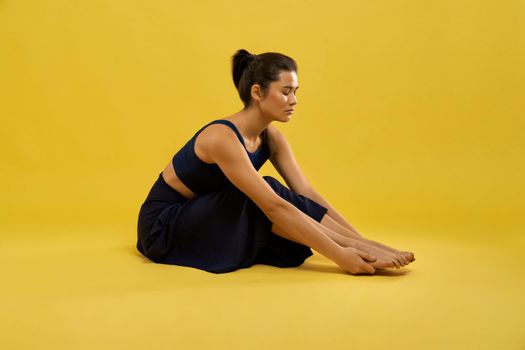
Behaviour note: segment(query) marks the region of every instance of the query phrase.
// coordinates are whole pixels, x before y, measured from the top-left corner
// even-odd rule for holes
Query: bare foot
[[[400,255],[404,258],[405,262],[405,265],[415,260],[415,255],[411,252],[405,251],[401,251],[394,248],[388,246],[379,242],[368,239],[360,235],[358,239],[365,243],[390,252]]]
[[[398,254],[367,243],[363,241],[358,240],[354,240],[350,243],[353,247],[366,253],[372,256],[376,257],[376,261],[372,262],[371,264],[374,268],[378,268],[382,269],[387,268],[399,268],[408,264],[408,260],[401,254]]]
[[[375,269],[372,265],[372,262],[378,261],[376,258],[358,249],[351,247],[341,247],[341,249],[334,260],[341,269],[352,274],[375,274]]]

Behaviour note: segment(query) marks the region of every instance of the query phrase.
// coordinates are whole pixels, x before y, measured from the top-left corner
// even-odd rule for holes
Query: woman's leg
[[[342,246],[350,246],[370,254],[376,257],[379,260],[371,265],[378,268],[399,267],[405,265],[405,260],[399,255],[367,244],[350,237],[346,237],[339,232],[330,228],[322,224],[331,224],[334,220],[326,215],[327,209],[316,202],[302,195],[293,192],[274,178],[270,176],[264,176],[265,179],[278,195],[293,204],[305,214],[305,220],[311,220],[313,224],[318,226],[319,230],[334,241]],[[272,232],[289,240],[306,246],[305,242],[302,242],[292,238],[282,227],[272,224]]]
[[[328,215],[325,215],[320,223],[326,227],[330,228],[330,229],[339,233],[344,236],[349,237],[356,239],[365,243],[385,250],[396,254],[401,255],[406,265],[407,264],[415,260],[413,253],[404,251],[400,251],[391,247],[385,245],[379,242],[368,239],[362,236],[351,231],[337,222]]]
[[[324,216],[320,223],[319,223],[305,215],[305,220],[311,220],[313,224],[318,226],[318,229],[335,242],[344,247],[352,247],[374,256],[377,261],[370,263],[373,267],[382,269],[395,267],[398,268],[405,265],[404,260],[398,255],[367,244],[355,239],[344,236],[323,225],[322,223],[328,216]],[[282,227],[273,223],[271,231],[281,236],[294,241],[298,243],[305,244],[304,242],[298,241],[291,238]]]
[[[288,267],[299,266],[309,257],[313,254],[309,245],[305,242],[299,239],[295,239],[289,234],[281,230],[272,230],[273,223],[264,215],[264,219],[266,230],[266,238],[256,259],[257,263],[267,264],[275,266]],[[328,209],[321,205],[291,191],[276,179],[270,176],[262,176],[265,180],[278,195],[296,207],[304,216],[318,223],[326,213]]]

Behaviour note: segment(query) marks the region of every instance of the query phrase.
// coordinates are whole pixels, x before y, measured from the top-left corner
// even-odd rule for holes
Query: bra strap
[[[227,120],[221,119],[217,119],[205,125],[200,129],[197,132],[194,136],[195,138],[203,129],[212,124],[217,124],[217,123],[226,125],[230,127],[236,134],[238,138],[244,147],[245,149],[246,147],[244,141],[241,134],[233,123]]]

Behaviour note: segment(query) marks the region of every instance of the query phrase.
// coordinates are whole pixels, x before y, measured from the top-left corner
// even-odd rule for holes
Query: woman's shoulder
[[[197,136],[195,141],[196,145],[207,146],[216,146],[222,142],[229,140],[237,140],[237,136],[234,130],[230,126],[223,123],[212,123],[214,122],[208,124],[200,130]]]
[[[266,128],[268,133],[271,135],[278,131],[278,130],[271,122]]]
[[[199,137],[202,133],[202,139],[207,139],[217,137],[222,137],[226,134],[235,134],[235,133],[231,126],[226,123],[222,122],[217,122],[217,119],[203,126],[199,132]],[[223,119],[219,119],[222,121]]]
[[[216,147],[226,147],[236,143],[237,137],[234,131],[226,125],[219,123],[213,123],[200,130],[194,141],[194,151],[198,157],[208,163],[213,163],[210,154]]]
[[[268,135],[269,141],[271,144],[275,139],[284,137],[284,136],[278,128],[272,124],[270,124],[266,127],[266,131]]]

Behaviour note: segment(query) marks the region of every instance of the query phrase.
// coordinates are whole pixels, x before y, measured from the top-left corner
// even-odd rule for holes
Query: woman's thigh
[[[251,220],[259,218],[261,215],[265,215],[248,196],[235,187],[232,187],[219,191],[202,195],[194,198],[185,204],[179,219],[178,228],[184,231],[194,232],[199,229],[211,227],[225,227],[238,224],[239,220]],[[328,209],[311,199],[303,195],[295,193],[282,184],[276,178],[269,176],[263,176],[264,179],[279,196],[295,206],[300,210],[317,221],[320,222]]]

